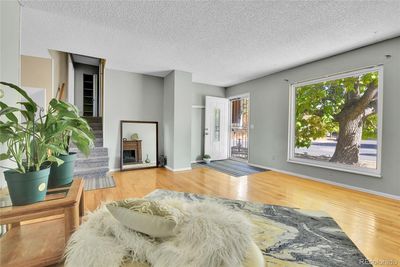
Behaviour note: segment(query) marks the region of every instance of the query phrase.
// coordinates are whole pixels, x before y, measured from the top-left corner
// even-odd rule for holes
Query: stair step
[[[102,137],[100,138],[95,138],[94,142],[94,146],[97,147],[103,147],[103,139]],[[76,145],[72,143],[71,142],[70,148],[76,148]]]
[[[103,131],[101,130],[93,130],[93,132],[96,138],[102,138],[103,136]]]
[[[94,147],[91,152],[89,156],[89,158],[98,157],[104,157],[108,156],[108,148],[104,147]],[[70,152],[74,152],[77,153],[77,158],[86,158],[84,159],[88,158],[76,148],[70,148]]]
[[[108,156],[103,156],[101,157],[96,157],[82,158],[78,158],[75,162],[75,168],[78,169],[91,168],[108,166],[109,158]]]
[[[102,126],[102,122],[88,122],[90,126]]]
[[[94,143],[95,147],[103,147],[103,138],[96,138]]]
[[[108,165],[107,167],[103,167],[87,168],[81,168],[83,169],[76,168],[74,172],[74,176],[77,177],[83,177],[84,179],[91,178],[105,177],[109,170]]]
[[[102,117],[83,117],[88,123],[99,122],[101,123],[102,121]]]
[[[103,123],[89,123],[89,124],[92,129],[92,130],[96,131],[94,130],[101,130],[103,129],[102,124]]]

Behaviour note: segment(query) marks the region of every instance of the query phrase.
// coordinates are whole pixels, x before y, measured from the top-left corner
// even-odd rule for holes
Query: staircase
[[[78,150],[75,146],[71,146],[71,152],[77,152],[77,159],[75,163],[75,167],[74,176],[82,177],[85,179],[98,178],[105,177],[109,171],[108,164],[109,160],[108,153],[108,149],[103,146],[103,138],[102,117],[84,117],[92,128],[96,138],[94,142],[95,147],[92,149],[91,153],[88,158]]]

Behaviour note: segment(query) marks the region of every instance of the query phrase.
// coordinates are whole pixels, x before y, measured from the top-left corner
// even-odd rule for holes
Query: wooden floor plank
[[[264,172],[242,177],[234,177],[206,168],[198,168],[190,171],[172,172],[162,168],[154,169],[119,172],[113,174],[116,184],[116,188],[102,189],[85,192],[87,210],[93,210],[103,201],[117,200],[132,197],[142,197],[156,189],[164,189],[187,192],[191,192],[215,196],[273,204],[305,209],[322,210],[331,215],[362,252],[371,260],[397,260],[400,266],[400,202],[382,197],[296,177],[272,171]]]
[[[157,189],[164,189],[223,197],[305,209],[320,210],[324,211],[334,218],[341,227],[368,259],[375,261],[394,260],[400,266],[400,201],[393,200],[382,197],[305,179],[272,171],[264,172],[242,177],[234,177],[206,168],[201,168],[180,172],[172,172],[162,168],[120,172],[113,173],[117,187],[89,191],[85,192],[85,208],[92,211],[104,201],[117,200],[132,197],[142,197]],[[39,241],[41,235],[60,231],[57,227],[49,224],[47,228],[35,229]],[[36,252],[34,247],[27,248],[24,243],[15,250],[25,249],[30,253]],[[59,239],[59,248],[63,246],[63,238],[62,233]],[[12,257],[12,248],[8,252]],[[57,248],[56,243],[53,248]],[[379,264],[375,266],[385,266]],[[12,238],[11,234],[8,238]]]

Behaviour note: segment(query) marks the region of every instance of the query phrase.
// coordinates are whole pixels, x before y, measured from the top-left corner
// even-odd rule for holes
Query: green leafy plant
[[[62,164],[55,157],[48,154],[49,147],[45,139],[43,132],[40,132],[39,127],[40,122],[36,121],[35,118],[36,114],[42,112],[35,102],[28,96],[26,92],[17,86],[9,83],[2,82],[0,83],[7,86],[18,92],[26,101],[17,103],[26,108],[22,109],[15,107],[11,107],[0,100],[0,118],[0,143],[6,143],[7,147],[7,152],[0,155],[1,160],[9,159],[15,162],[17,166],[16,171],[23,173],[34,171],[38,171],[53,161]],[[21,115],[25,119],[22,121]],[[6,120],[2,120],[5,116]]]
[[[207,154],[204,154],[203,159],[211,159],[211,156]]]
[[[94,146],[93,141],[95,137],[90,126],[89,125],[86,120],[80,117],[77,107],[69,103],[55,99],[52,99],[49,104],[49,108],[44,125],[46,134],[50,143],[57,148],[53,150],[53,154],[57,156],[60,154],[68,154],[71,141],[83,153],[87,156],[89,155],[91,150]]]
[[[53,99],[49,104],[49,108],[47,114],[43,114],[43,110],[32,100],[24,90],[14,84],[3,82],[0,83],[18,92],[27,101],[17,102],[25,109],[9,106],[0,100],[0,143],[6,143],[7,147],[6,153],[0,154],[0,160],[8,159],[16,163],[17,167],[15,170],[21,173],[25,173],[42,169],[48,167],[52,163],[59,165],[64,162],[56,156],[62,154],[68,154],[70,140],[85,154],[88,155],[93,145],[94,136],[90,127],[86,121],[80,117],[77,108],[71,104]]]

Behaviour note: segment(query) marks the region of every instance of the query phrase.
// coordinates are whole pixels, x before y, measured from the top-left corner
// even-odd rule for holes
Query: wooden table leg
[[[64,212],[65,228],[65,242],[67,243],[68,240],[71,235],[79,226],[79,209],[78,205],[74,205],[74,206],[66,208],[65,208]]]
[[[80,198],[79,209],[79,214],[81,217],[85,215],[85,200],[84,193],[83,191]]]

